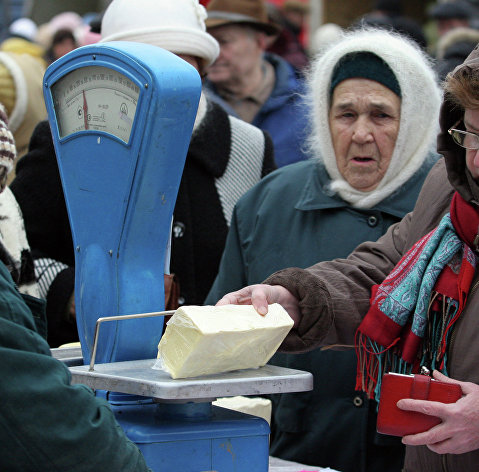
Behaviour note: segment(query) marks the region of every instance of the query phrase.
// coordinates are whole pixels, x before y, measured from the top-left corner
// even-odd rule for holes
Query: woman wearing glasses
[[[433,167],[424,184],[413,213],[407,215],[376,242],[363,243],[348,258],[319,263],[307,269],[288,269],[274,273],[261,285],[250,286],[226,295],[219,303],[252,303],[261,314],[268,310],[265,304],[277,302],[284,306],[295,321],[295,325],[283,344],[283,348],[297,352],[332,344],[355,344],[360,360],[357,375],[357,387],[378,398],[382,374],[389,371],[417,374],[422,364],[432,370],[435,379],[459,384],[463,397],[451,405],[424,400],[403,399],[398,402],[399,409],[421,412],[439,418],[441,423],[423,433],[405,436],[402,441],[407,445],[404,472],[442,471],[455,472],[470,472],[479,470],[479,275],[478,271],[479,227],[479,53],[477,46],[465,62],[448,75],[445,84],[445,96],[440,117],[441,130],[438,139],[438,150],[444,157]]]

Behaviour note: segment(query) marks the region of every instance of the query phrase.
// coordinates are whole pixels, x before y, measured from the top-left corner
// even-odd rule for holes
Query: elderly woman
[[[213,304],[226,293],[263,280],[274,271],[287,267],[305,268],[319,261],[346,256],[361,242],[376,239],[412,209],[426,175],[437,158],[434,148],[441,95],[430,62],[416,45],[401,37],[384,31],[366,30],[348,33],[315,59],[309,78],[312,129],[309,147],[317,158],[285,167],[267,176],[237,203],[218,275],[206,301]],[[300,354],[276,354],[271,363],[311,371],[316,383],[312,392],[273,396],[271,455],[311,465],[327,466],[346,472],[400,470],[403,462],[403,450],[399,441],[375,433],[376,403],[355,390],[356,362],[354,351],[317,351]]]

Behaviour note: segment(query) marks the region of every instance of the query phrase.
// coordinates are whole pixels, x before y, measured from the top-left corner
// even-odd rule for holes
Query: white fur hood
[[[404,183],[420,168],[428,154],[435,149],[435,142],[438,129],[438,118],[442,95],[436,77],[429,59],[414,43],[395,34],[380,30],[367,30],[344,34],[340,39],[325,50],[314,64],[309,77],[309,89],[313,128],[310,144],[314,155],[320,156],[332,180],[331,189],[338,193],[345,201],[358,208],[370,208],[391,194]],[[377,188],[369,192],[361,192],[351,187],[342,177],[338,171],[331,138],[328,119],[330,97],[329,93],[331,78],[335,66],[342,57],[350,53],[360,51],[371,52],[383,59],[395,74],[401,90],[401,103],[400,126],[395,148],[387,171]]]

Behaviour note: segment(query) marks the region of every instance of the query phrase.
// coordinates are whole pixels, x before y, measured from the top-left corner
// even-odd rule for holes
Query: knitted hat
[[[160,47],[176,54],[183,54],[198,57],[204,60],[206,65],[213,64],[219,53],[219,46],[216,40],[206,32],[205,22],[206,16],[206,9],[196,0],[113,0],[103,15],[101,27],[102,42],[124,40],[145,43]]]
[[[12,23],[9,27],[8,31],[10,35],[18,36],[26,39],[30,41],[34,41],[37,33],[37,27],[36,23],[32,20],[28,18],[19,18]]]
[[[401,92],[400,87],[396,77],[389,66],[380,58],[377,55],[370,52],[358,52],[345,55],[338,63],[335,68],[331,80],[330,91],[331,95],[336,86],[341,82],[347,79],[354,78],[366,78],[380,83],[388,88],[401,98]]]
[[[16,157],[16,151],[15,142],[12,134],[8,127],[8,120],[4,106],[0,103],[0,193],[4,190],[7,180],[7,174],[12,170],[14,161]]]
[[[279,33],[280,29],[277,25],[269,22],[267,9],[264,0],[211,0],[207,6],[208,18],[206,22],[207,29],[230,24],[237,24],[249,26],[264,32],[268,35],[275,35]]]

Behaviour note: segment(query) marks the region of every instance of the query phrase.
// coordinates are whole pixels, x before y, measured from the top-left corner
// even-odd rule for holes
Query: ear
[[[272,43],[268,40],[268,36],[265,33],[261,32],[257,32],[256,35],[256,40],[258,45],[262,50],[266,50],[269,46]]]

